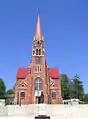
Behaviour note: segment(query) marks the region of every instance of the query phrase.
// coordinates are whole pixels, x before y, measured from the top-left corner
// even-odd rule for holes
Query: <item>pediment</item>
[[[58,86],[55,82],[51,80],[50,83],[50,87],[58,87]]]
[[[25,81],[21,81],[19,85],[17,86],[20,87],[27,87],[28,85]]]

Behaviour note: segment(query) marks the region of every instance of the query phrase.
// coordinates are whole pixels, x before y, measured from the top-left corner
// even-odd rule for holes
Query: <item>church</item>
[[[24,105],[29,104],[38,104],[42,103],[49,104],[61,104],[62,102],[61,90],[60,79],[60,74],[58,68],[52,68],[48,67],[46,60],[45,51],[44,42],[44,38],[42,34],[40,22],[40,16],[38,15],[36,26],[36,30],[35,35],[33,41],[32,52],[32,56],[31,61],[28,67],[26,68],[18,68],[17,74],[16,77],[16,83],[15,94],[14,103],[16,104],[20,104]]]

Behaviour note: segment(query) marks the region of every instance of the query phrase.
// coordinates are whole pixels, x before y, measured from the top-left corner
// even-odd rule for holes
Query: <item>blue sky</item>
[[[84,83],[84,87],[86,92],[88,92],[88,39],[88,0],[7,0],[1,0],[0,3],[0,75],[4,80],[7,87],[8,88],[12,88],[15,82],[16,75],[18,67],[28,67],[29,63],[30,63],[32,46],[33,41],[33,37],[35,33],[36,22],[37,18],[37,9],[39,6],[40,12],[41,24],[43,36],[44,36],[46,51],[46,57],[49,67],[58,67],[60,71],[60,73],[66,73],[69,77],[73,77],[77,72]]]

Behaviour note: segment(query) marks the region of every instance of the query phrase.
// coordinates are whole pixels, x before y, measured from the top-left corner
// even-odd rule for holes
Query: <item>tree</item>
[[[7,106],[9,104],[14,104],[14,100],[15,88],[15,83],[12,89],[8,89],[6,93],[6,98],[7,96],[6,102]]]
[[[14,104],[14,90],[12,89],[8,89],[6,93],[6,97],[7,97],[6,101],[6,105],[10,104]]]
[[[69,79],[67,75],[66,74],[62,74],[60,75],[61,83],[61,87],[62,97],[65,101],[65,99],[69,99],[70,97],[70,90]]]
[[[83,82],[81,81],[79,76],[76,74],[73,78],[73,86],[72,93],[74,98],[79,98],[77,99],[83,100],[84,92]]]
[[[16,83],[15,83],[13,87],[13,90],[15,94]]]
[[[9,89],[9,91],[8,89],[6,93],[7,95],[14,94],[14,90],[12,89]]]
[[[87,103],[88,103],[88,93],[87,93],[85,94],[84,95],[84,100],[83,101]]]
[[[61,83],[61,87],[62,97],[63,99],[67,99],[76,98],[82,101],[83,101],[84,97],[84,90],[83,83],[80,79],[80,78],[77,74],[71,79],[70,80],[66,74],[62,74],[60,75]]]
[[[4,98],[5,96],[6,91],[6,87],[4,81],[3,82],[2,78],[0,78],[0,98]]]

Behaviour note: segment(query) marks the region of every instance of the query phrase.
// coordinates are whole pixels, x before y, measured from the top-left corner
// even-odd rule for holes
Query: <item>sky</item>
[[[27,67],[29,66],[32,54],[32,50],[33,38],[35,34],[37,15],[37,10],[39,7],[42,32],[42,33],[44,37],[46,52],[46,59],[49,67],[58,67],[60,73],[64,73],[68,75],[71,79],[76,73],[81,77],[79,78],[83,81],[85,92],[88,92],[88,0],[0,0],[0,77],[2,77],[6,85],[7,89],[12,88],[16,80],[16,76],[17,70],[20,67]]]

